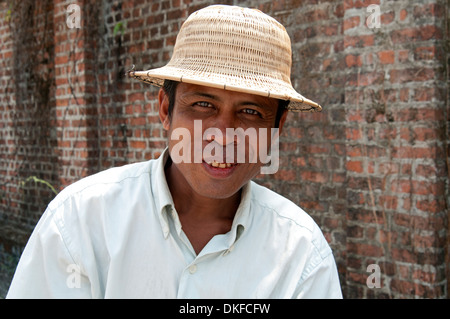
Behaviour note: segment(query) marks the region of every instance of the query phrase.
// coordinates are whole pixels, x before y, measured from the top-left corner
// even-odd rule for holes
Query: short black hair
[[[170,80],[165,80],[163,84],[163,89],[167,95],[169,100],[168,115],[170,120],[172,115],[175,102],[175,97],[177,85],[181,82]],[[279,128],[280,121],[282,116],[287,109],[289,102],[288,100],[283,100],[279,99],[278,102],[278,108],[276,116],[274,128]]]
[[[169,101],[169,105],[168,112],[169,120],[171,119],[175,102],[176,89],[178,85],[181,82],[170,80],[164,80],[163,87],[164,92],[165,92],[168,97]]]

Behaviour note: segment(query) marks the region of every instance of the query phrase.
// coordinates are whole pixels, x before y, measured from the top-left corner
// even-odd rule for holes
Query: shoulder
[[[270,212],[273,216],[271,217],[282,219],[287,219],[298,225],[300,227],[304,228],[308,231],[312,232],[316,225],[313,219],[301,208],[292,201],[277,193],[267,188],[256,183],[252,182],[251,188],[252,190],[252,203],[265,209],[265,211]]]
[[[251,188],[252,190],[252,203],[259,212],[264,212],[261,217],[266,219],[265,223],[274,223],[278,225],[280,230],[290,232],[291,236],[302,242],[305,240],[311,244],[311,248],[323,259],[327,257],[331,252],[331,250],[320,228],[310,215],[292,201],[277,193],[265,187],[252,182]]]
[[[83,258],[88,258],[88,253],[92,252],[103,261],[108,260],[108,247],[111,247],[111,243],[115,243],[121,231],[125,232],[124,225],[134,225],[134,220],[141,220],[146,211],[142,206],[150,187],[150,175],[152,171],[153,160],[109,169],[82,179],[70,185],[58,194],[54,200],[50,203],[37,228],[43,233],[49,224],[54,225],[60,234],[60,238],[64,243],[75,262],[82,264]]]
[[[68,200],[76,198],[83,198],[83,200],[87,200],[91,198],[110,196],[114,196],[114,189],[123,185],[129,182],[134,182],[149,178],[154,160],[150,160],[150,161],[125,165],[120,167],[111,168],[84,178],[68,186],[58,194],[55,198],[49,205],[49,209],[55,209],[62,205]]]

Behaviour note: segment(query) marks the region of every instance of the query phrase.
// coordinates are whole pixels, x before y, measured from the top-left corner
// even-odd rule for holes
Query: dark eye
[[[243,109],[242,112],[247,114],[254,115],[261,115],[258,111],[251,109],[245,108],[247,109]]]
[[[213,107],[213,105],[211,103],[202,101],[200,102],[198,102],[194,103],[194,106],[197,106],[209,108]]]

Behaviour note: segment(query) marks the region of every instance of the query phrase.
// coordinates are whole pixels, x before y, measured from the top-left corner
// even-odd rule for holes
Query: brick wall
[[[27,179],[34,175],[53,184],[58,180],[58,157],[54,150],[57,145],[53,124],[55,117],[52,111],[55,103],[53,66],[54,64],[52,43],[53,39],[52,1],[42,1],[39,6],[32,5],[28,6],[24,2],[14,6],[4,2],[0,4],[0,112],[0,203],[0,222],[1,238],[12,242],[17,241],[22,242],[26,239],[46,205],[53,195],[51,189],[42,187]]]
[[[374,262],[380,265],[383,273],[381,296],[402,297],[411,296],[433,298],[447,295],[445,250],[448,232],[448,168],[446,161],[446,152],[448,140],[448,108],[445,52],[446,48],[446,1],[429,2],[409,1],[381,2],[381,28],[369,29],[364,27],[364,4],[356,1],[347,4],[343,23],[345,62],[347,70],[345,94],[346,121],[347,219],[347,282],[354,295],[365,294],[370,297],[379,295],[377,290],[366,290],[364,268]]]
[[[280,148],[281,169],[273,176],[259,176],[257,181],[286,196],[308,211],[322,228],[336,258],[345,296],[351,298],[448,298],[449,259],[448,180],[449,147],[448,46],[448,3],[443,0],[388,1],[374,0],[318,1],[229,1],[224,3],[256,7],[282,21],[291,37],[294,61],[292,78],[294,86],[306,96],[321,103],[325,110],[319,114],[289,114]],[[47,182],[59,190],[82,177],[107,168],[158,157],[166,144],[166,136],[159,122],[155,88],[127,79],[123,74],[134,64],[140,69],[163,66],[169,59],[178,30],[188,15],[213,1],[176,0],[154,1],[133,0],[99,1],[24,0],[19,2],[5,1],[0,3],[0,262],[2,272],[7,272],[53,194]],[[66,22],[68,6],[73,3],[81,7],[81,28],[69,28]],[[369,288],[367,266],[377,264],[380,268],[380,288]],[[377,9],[380,14],[379,26],[374,19]],[[6,278],[0,288],[9,286]]]

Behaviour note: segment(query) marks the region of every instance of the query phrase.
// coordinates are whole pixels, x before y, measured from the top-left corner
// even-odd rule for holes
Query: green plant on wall
[[[25,184],[31,181],[36,182],[34,183],[39,183],[43,184],[51,189],[54,194],[57,195],[58,193],[54,186],[53,186],[48,182],[35,176],[31,176],[29,177],[23,181],[20,182],[20,186],[24,188]]]
[[[10,3],[9,8],[6,13],[5,19],[7,23],[8,22],[11,20],[12,10],[13,6],[12,3]]]
[[[120,31],[121,35],[123,35],[126,28],[127,22],[126,24],[126,20],[125,22],[118,22],[114,27],[113,31],[113,35],[116,36]]]

